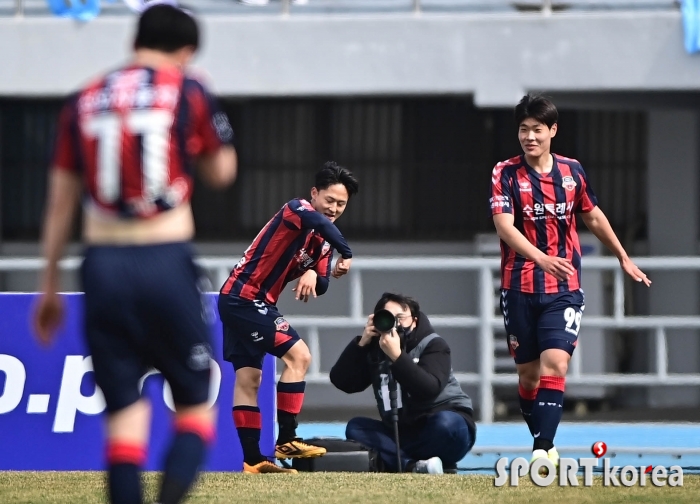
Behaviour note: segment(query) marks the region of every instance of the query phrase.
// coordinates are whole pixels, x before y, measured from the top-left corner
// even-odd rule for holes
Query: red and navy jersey
[[[194,165],[197,157],[215,153],[222,145],[233,141],[233,132],[226,116],[209,93],[198,81],[186,76],[174,66],[157,69],[138,66],[129,66],[111,72],[95,81],[68,99],[60,115],[53,162],[53,168],[80,174],[84,182],[85,202],[121,217],[148,218],[189,200],[192,191]]]
[[[231,273],[221,290],[221,294],[235,296],[245,299],[263,301],[275,305],[286,284],[300,277],[308,270],[313,269],[318,273],[316,292],[319,296],[327,290],[331,269],[333,248],[337,250],[343,258],[352,258],[352,253],[345,239],[333,223],[325,216],[314,209],[309,202],[303,199],[293,199],[284,205],[261,230]]]
[[[576,227],[575,212],[591,212],[597,205],[597,199],[591,188],[581,165],[578,161],[553,154],[553,166],[551,172],[541,175],[528,165],[522,155],[499,163],[493,168],[490,204],[492,214],[513,213],[515,227],[535,246],[546,254],[568,259],[578,273],[566,281],[560,281],[542,270],[533,261],[523,257],[501,240],[501,287],[527,293],[556,293],[579,289],[581,285],[581,249]]]

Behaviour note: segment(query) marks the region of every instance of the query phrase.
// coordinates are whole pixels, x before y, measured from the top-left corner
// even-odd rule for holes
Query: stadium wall
[[[280,16],[203,15],[206,32],[205,46],[199,63],[210,74],[219,94],[233,97],[264,96],[410,95],[419,94],[473,94],[477,106],[510,106],[524,91],[542,89],[552,92],[582,91],[665,90],[697,91],[700,87],[700,70],[695,57],[685,54],[680,11],[602,12],[560,13],[546,18],[539,13],[489,14],[396,14],[337,16],[308,15]],[[84,24],[49,17],[0,18],[0,67],[4,69],[0,87],[0,96],[53,96],[66,94],[98,69],[120,64],[129,54],[133,16],[103,16]]]

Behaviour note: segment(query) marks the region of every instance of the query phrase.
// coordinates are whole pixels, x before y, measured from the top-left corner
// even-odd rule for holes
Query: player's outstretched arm
[[[57,293],[59,286],[59,278],[58,263],[70,235],[76,209],[80,199],[81,187],[81,180],[77,174],[61,169],[53,169],[50,174],[48,202],[44,222],[42,239],[43,253],[46,263],[42,276],[40,289],[42,293],[35,310],[34,317],[34,329],[40,341],[45,344],[50,343],[63,317],[63,306],[60,298]]]
[[[559,280],[566,280],[576,273],[569,260],[555,256],[550,256],[541,251],[526,238],[514,225],[514,216],[509,213],[500,213],[493,215],[493,220],[498,236],[510,247],[522,256],[533,261],[544,271],[554,276]]]
[[[643,282],[647,287],[652,283],[648,278],[631,260],[622,246],[612,228],[607,218],[600,208],[596,206],[589,212],[579,214],[588,228],[618,259],[623,270],[637,282]]]

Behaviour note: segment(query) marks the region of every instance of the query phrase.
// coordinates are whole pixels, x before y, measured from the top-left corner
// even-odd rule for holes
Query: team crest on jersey
[[[331,245],[326,241],[323,242],[323,243],[321,255],[325,255],[330,249]]]
[[[510,335],[509,336],[509,344],[511,348],[513,351],[517,349],[519,346],[519,344],[516,336],[512,334]]]
[[[278,317],[275,321],[276,330],[279,331],[283,332],[287,331],[290,327],[289,323],[282,317]]]
[[[572,176],[564,176],[562,180],[562,186],[568,191],[573,191],[577,185],[575,181]]]
[[[531,192],[532,190],[530,182],[526,181],[522,181],[519,185],[520,187],[520,191],[523,192]]]

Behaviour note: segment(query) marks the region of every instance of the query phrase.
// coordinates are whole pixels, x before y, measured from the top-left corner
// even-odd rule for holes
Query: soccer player
[[[327,162],[316,175],[310,200],[294,199],[285,204],[260,231],[221,288],[218,307],[224,330],[224,358],[233,364],[235,380],[232,416],[242,447],[245,473],[297,472],[292,469],[281,468],[262,455],[259,448],[261,416],[257,400],[264,356],[268,353],[282,359],[285,365],[277,386],[277,413],[279,430],[274,456],[280,459],[314,457],[325,454],[325,449],[304,443],[296,437],[296,417],[302,406],[305,388],[305,377],[311,358],[308,347],[277,309],[276,304],[283,289],[290,282],[298,280],[294,289],[296,299],[305,301],[327,292],[331,273],[336,279],[347,273],[351,264],[351,249],[334,223],[343,213],[351,196],[357,193],[359,184],[351,172],[333,162]],[[331,270],[333,248],[342,256]]]
[[[649,286],[651,282],[628,257],[601,209],[579,162],[550,152],[551,141],[557,132],[558,111],[552,102],[540,96],[526,94],[515,108],[518,137],[524,154],[499,163],[493,168],[490,204],[494,223],[501,242],[501,305],[510,353],[514,358],[519,378],[519,395],[522,414],[534,439],[532,460],[546,456],[557,465],[559,457],[553,443],[557,427],[561,420],[566,375],[570,358],[576,346],[584,305],[584,295],[581,289],[581,249],[576,228],[576,213],[580,214],[583,221],[593,234],[618,258],[621,268],[636,281]]]
[[[195,167],[212,187],[223,187],[234,181],[237,163],[232,130],[227,118],[204,87],[184,72],[199,45],[199,25],[189,13],[166,4],[149,7],[139,18],[132,63],[103,75],[69,98],[60,116],[42,239],[46,263],[33,325],[41,342],[50,343],[63,316],[63,303],[57,292],[59,287],[57,263],[67,242],[78,201],[83,200],[83,240],[86,246],[81,275],[85,298],[85,334],[92,357],[96,382],[104,393],[107,411],[106,454],[109,496],[112,503],[131,504],[142,503],[140,470],[146,460],[151,408],[139,389],[139,380],[152,366],[160,370],[171,386],[175,404],[174,435],[164,463],[158,502],[164,504],[180,503],[196,477],[214,433],[215,410],[207,405],[210,376],[211,334],[202,317],[202,300],[197,286],[198,274],[189,242],[195,233],[190,202]]]

